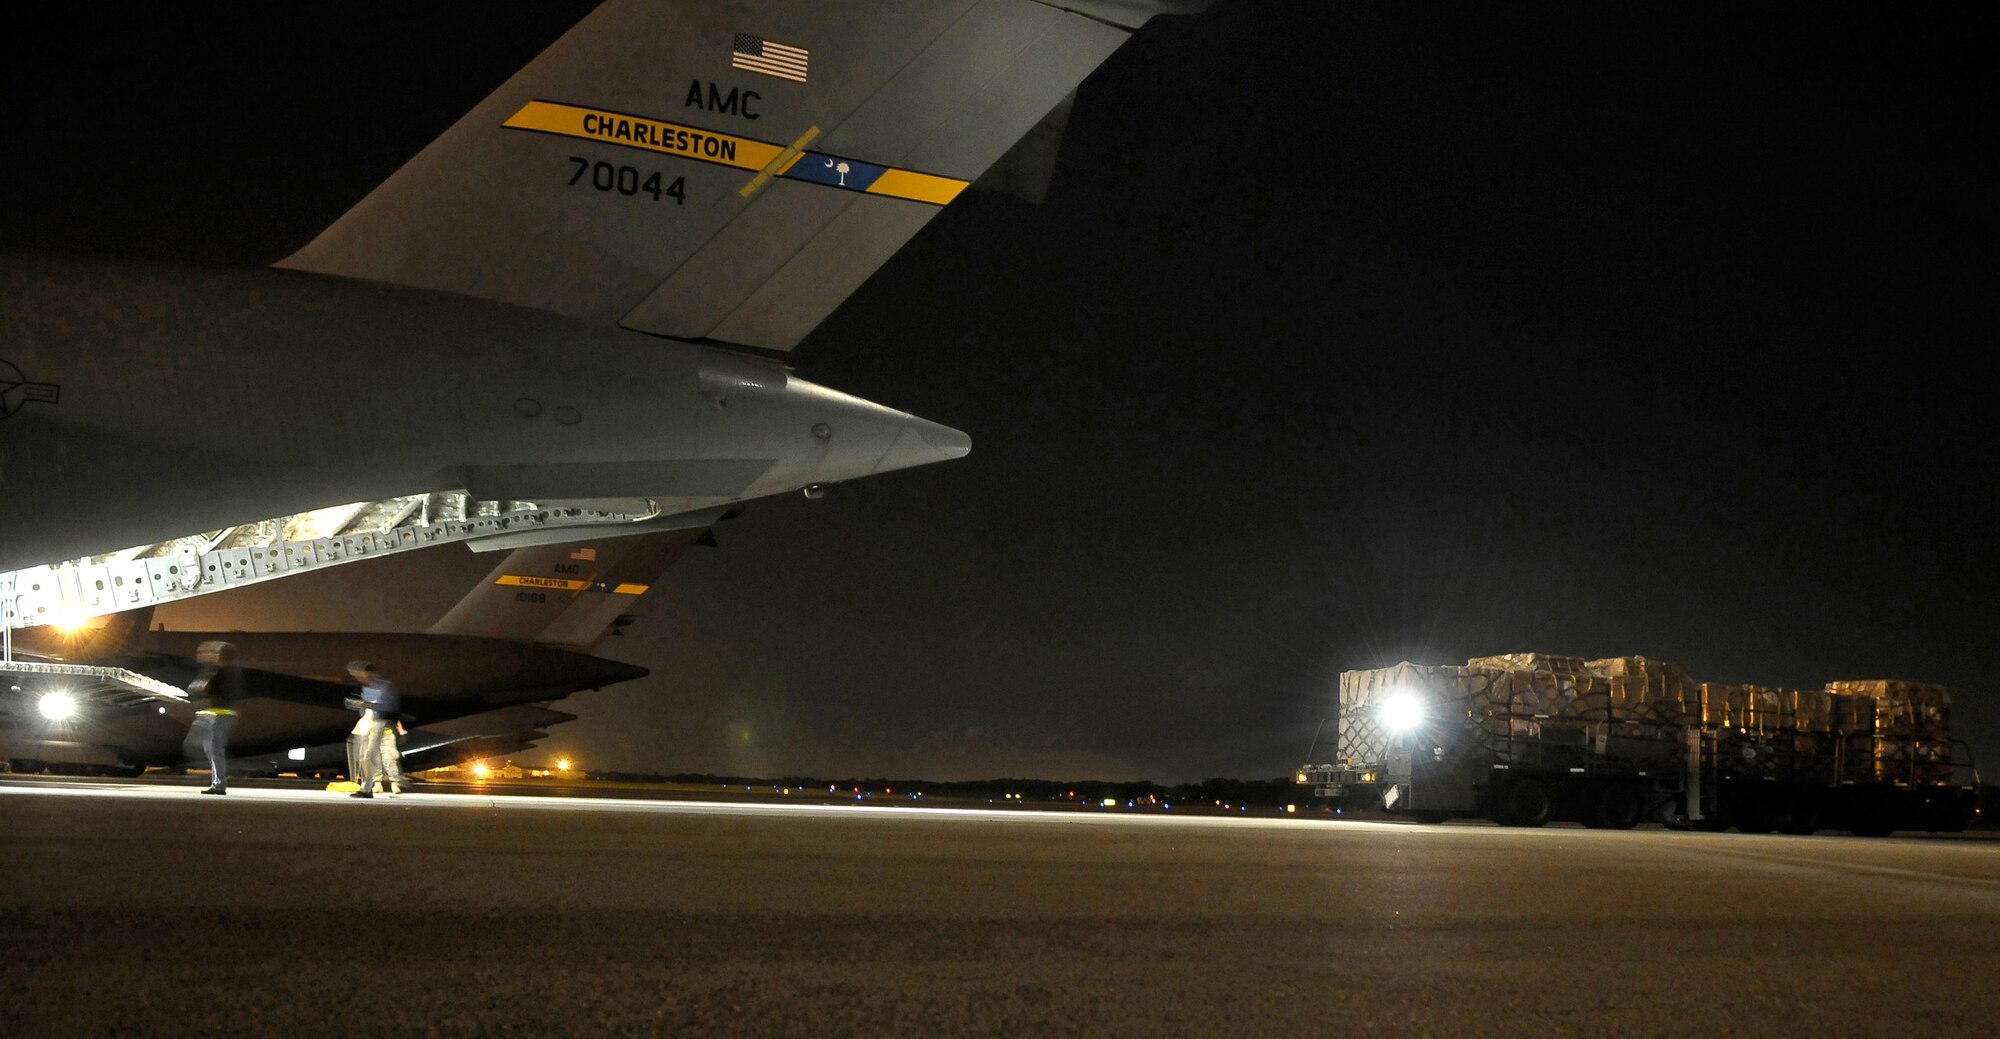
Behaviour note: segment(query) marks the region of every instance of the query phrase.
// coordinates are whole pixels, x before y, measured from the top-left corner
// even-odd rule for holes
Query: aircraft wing
[[[548,708],[544,705],[524,704],[411,730],[401,741],[401,754],[406,773],[456,764],[480,758],[516,753],[530,748],[548,736],[547,728],[577,719],[577,715]]]
[[[502,755],[525,750],[547,736],[546,728],[576,719],[576,715],[535,704],[521,704],[414,728],[400,739],[401,759],[406,774],[484,757]],[[347,750],[345,740],[289,749],[280,753],[232,756],[232,769],[248,773],[271,772],[329,773],[345,771]]]
[[[1075,86],[1155,13],[1201,10],[1207,0],[869,0],[704,2],[609,0],[280,267],[449,291],[673,337],[788,351],[940,210],[1032,133],[1030,152],[1047,152],[1050,127],[1058,134]],[[993,180],[1037,193],[1047,170],[1016,153]]]

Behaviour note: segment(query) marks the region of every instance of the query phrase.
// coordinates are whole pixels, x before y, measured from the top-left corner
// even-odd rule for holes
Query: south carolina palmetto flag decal
[[[802,83],[807,81],[808,52],[806,48],[776,42],[751,33],[736,32],[734,36],[732,51],[732,67]]]

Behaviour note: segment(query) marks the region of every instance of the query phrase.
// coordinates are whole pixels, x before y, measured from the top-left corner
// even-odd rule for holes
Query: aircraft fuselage
[[[444,293],[279,269],[215,270],[12,257],[0,262],[0,486],[0,571],[65,560],[335,505],[462,487],[481,500],[569,501],[650,498],[663,514],[682,513],[962,455],[970,442],[956,431],[794,378],[780,366],[748,357],[530,309]]]

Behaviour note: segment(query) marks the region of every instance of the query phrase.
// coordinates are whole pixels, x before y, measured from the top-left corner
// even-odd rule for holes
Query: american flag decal
[[[732,67],[802,83],[807,81],[808,63],[808,49],[775,42],[753,34],[739,32],[734,35],[732,50]]]

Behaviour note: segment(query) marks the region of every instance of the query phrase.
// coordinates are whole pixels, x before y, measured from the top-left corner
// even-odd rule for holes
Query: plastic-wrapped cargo
[[[1508,731],[1499,721],[1537,719],[1664,725],[1678,725],[1700,716],[1701,690],[1675,665],[1634,656],[1585,661],[1581,658],[1533,653],[1513,653],[1473,658],[1463,667],[1402,663],[1386,668],[1342,673],[1340,699],[1343,718],[1356,718],[1364,706],[1381,701],[1398,689],[1424,693],[1435,717],[1461,716],[1490,731]]]
[[[1773,734],[1794,728],[1786,689],[1743,684],[1703,683],[1700,687],[1703,707],[1699,717],[1703,724],[1762,734]]]
[[[1947,739],[1950,701],[1945,688],[1937,684],[1889,680],[1828,682],[1829,693],[1865,697],[1872,702],[1875,716],[1873,730],[1880,735],[1931,740]]]
[[[1831,696],[1847,699],[1856,737],[1850,749],[1856,758],[1862,753],[1858,733],[1870,733],[1865,770],[1858,761],[1850,770],[1854,781],[1870,781],[1917,787],[1952,781],[1952,753],[1948,729],[1950,701],[1945,688],[1935,684],[1891,680],[1833,681],[1826,685]]]
[[[1718,734],[1718,765],[1731,775],[1797,779],[1824,784],[1835,783],[1842,759],[1832,734],[1833,696],[1823,691],[1808,691],[1747,684],[1706,683],[1701,686],[1702,708],[1697,717],[1701,725]]]
[[[1908,786],[1920,786],[1950,782],[1952,778],[1951,747],[1948,741],[1928,741],[1906,736],[1877,737],[1873,746],[1873,777],[1876,781]]]
[[[1400,692],[1426,693],[1434,717],[1457,713],[1459,705],[1468,701],[1473,690],[1466,686],[1464,669],[1449,666],[1421,665],[1403,662],[1392,667],[1344,672],[1340,675],[1339,708],[1341,718],[1339,748],[1341,759],[1348,762],[1378,762],[1386,755],[1389,733],[1377,720],[1375,707]]]
[[[1637,656],[1590,659],[1541,653],[1510,653],[1471,658],[1462,666],[1411,664],[1341,674],[1339,747],[1347,773],[1326,765],[1310,779],[1338,798],[1342,790],[1375,785],[1420,815],[1479,814],[1515,825],[1539,825],[1553,806],[1592,826],[1630,825],[1635,797],[1654,808],[1665,805],[1706,826],[1720,819],[1752,832],[1809,832],[1824,821],[1864,834],[1905,827],[1952,828],[1970,816],[1970,786],[1959,776],[1948,731],[1950,701],[1940,685],[1894,681],[1833,682],[1818,690],[1694,681],[1673,664]],[[1412,695],[1411,710],[1381,708],[1398,692]]]
[[[1833,737],[1830,745],[1836,759],[1835,782],[1842,784],[1874,783],[1876,770],[1874,730],[1875,712],[1873,698],[1867,695],[1836,692],[1829,685],[1829,726]]]
[[[1585,660],[1575,657],[1533,653],[1512,653],[1468,659],[1466,671],[1490,675],[1490,693],[1484,701],[1504,713],[1559,719],[1650,724],[1680,724],[1699,700],[1697,689],[1676,666],[1635,656]]]
[[[1676,723],[1697,716],[1700,710],[1699,685],[1687,676],[1678,665],[1639,656],[1626,656],[1591,660],[1585,663],[1590,672],[1608,677],[1619,690],[1618,695],[1636,711],[1662,723]]]
[[[1829,687],[1830,713],[1830,727],[1833,732],[1845,736],[1862,736],[1873,737],[1876,713],[1874,698],[1865,694],[1842,693],[1831,687],[1847,683],[1832,683]]]
[[[1751,730],[1727,728],[1718,732],[1716,740],[1716,767],[1720,773],[1734,777],[1757,778],[1776,775],[1789,764],[1781,758],[1781,748],[1771,740]]]
[[[1587,673],[1587,663],[1582,657],[1527,652],[1502,654],[1473,658],[1467,661],[1467,668],[1511,671],[1544,672],[1561,675],[1577,675]]]
[[[1837,784],[1839,777],[1840,757],[1836,750],[1839,738],[1822,729],[1818,731],[1795,730],[1788,739],[1781,737],[1773,742],[1778,749],[1789,754],[1789,779],[1819,787],[1827,787]]]
[[[1832,733],[1832,694],[1825,690],[1787,690],[1784,695],[1789,699],[1789,707],[1793,720],[1793,728],[1799,732],[1812,733]]]

